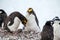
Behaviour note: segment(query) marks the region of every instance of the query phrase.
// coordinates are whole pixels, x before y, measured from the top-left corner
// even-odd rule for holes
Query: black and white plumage
[[[60,40],[60,21],[59,17],[55,17],[54,20],[54,25],[53,23],[54,31],[54,40]]]
[[[0,9],[0,27],[4,26],[3,25],[4,20],[8,17],[7,16],[6,12],[2,9]]]
[[[26,16],[27,20],[28,20],[26,26],[25,30],[27,31],[31,31],[40,32],[39,22],[35,13],[32,8],[30,8],[26,11],[28,12]]]
[[[35,16],[35,20],[38,26],[39,26],[39,22],[37,17],[33,9],[31,8],[30,7],[27,11],[29,16],[30,15],[33,14]]]
[[[27,20],[21,13],[16,11],[17,12],[12,12],[6,19],[4,22],[4,29],[5,29],[10,32],[12,32],[17,31],[17,30],[19,26],[20,22],[25,26],[26,26]]]
[[[53,40],[54,38],[53,30],[53,26],[52,26],[54,22],[52,21],[47,21],[45,24],[41,33],[41,40]]]
[[[52,19],[53,21],[58,20],[59,20],[59,17],[57,16]]]

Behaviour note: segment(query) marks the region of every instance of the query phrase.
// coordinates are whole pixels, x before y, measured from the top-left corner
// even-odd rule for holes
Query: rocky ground
[[[40,33],[29,32],[31,33],[27,32],[23,31],[24,32],[18,33],[16,35],[8,32],[4,32],[6,31],[0,29],[0,40],[40,40],[41,36],[40,37]]]

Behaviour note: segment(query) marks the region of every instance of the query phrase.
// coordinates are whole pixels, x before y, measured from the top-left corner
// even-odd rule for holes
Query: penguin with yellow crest
[[[25,31],[33,31],[37,33],[40,32],[39,22],[35,13],[33,9],[31,8],[30,7],[27,11],[26,19],[28,20],[25,28]]]

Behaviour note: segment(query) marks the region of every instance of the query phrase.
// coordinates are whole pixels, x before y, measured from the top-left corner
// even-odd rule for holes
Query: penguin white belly
[[[20,22],[20,19],[17,17],[15,17],[14,22],[14,24],[10,26],[7,27],[12,31],[16,31],[19,26]]]
[[[26,25],[26,29],[24,30],[31,31],[40,32],[40,30],[38,26],[37,25],[36,21],[35,20],[35,16],[31,14],[31,15],[26,17],[28,21]]]
[[[20,24],[18,28],[19,29],[24,29],[24,26],[21,21]]]
[[[53,24],[54,30],[54,40],[59,40],[60,38],[60,25],[58,24]]]

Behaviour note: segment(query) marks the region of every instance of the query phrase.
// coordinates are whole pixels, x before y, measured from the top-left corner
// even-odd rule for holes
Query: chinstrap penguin
[[[55,17],[54,20],[54,25],[53,23],[54,31],[54,40],[60,40],[60,21],[59,17]]]

